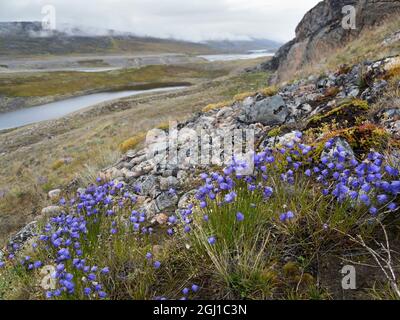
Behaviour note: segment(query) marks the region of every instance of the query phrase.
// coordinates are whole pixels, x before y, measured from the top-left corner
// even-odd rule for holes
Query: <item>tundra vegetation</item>
[[[127,99],[131,107],[85,123],[86,129],[75,127],[76,133],[61,132],[70,144],[62,144],[64,157],[49,160],[55,173],[46,173],[46,177],[69,179],[93,159],[97,159],[90,169],[82,170],[74,182],[52,201],[58,206],[58,213],[39,221],[36,232],[22,247],[16,242],[9,245],[0,269],[0,297],[6,299],[284,299],[400,299],[398,242],[400,192],[399,169],[399,88],[398,57],[358,64],[360,57],[354,54],[346,57],[347,66],[337,64],[320,75],[281,84],[275,88],[265,86],[270,75],[263,72],[230,74],[198,85],[189,97],[183,93],[164,94],[155,111],[146,109],[156,100]],[[194,179],[187,182],[194,191],[186,203],[172,211],[159,210],[155,216],[144,210],[147,196],[153,192],[139,178],[127,176],[121,182],[98,170],[108,166],[123,172],[114,162],[122,157],[118,150],[128,151],[121,162],[128,167],[127,158],[135,160],[140,151],[145,128],[159,127],[166,131],[167,115],[145,122],[140,121],[163,113],[181,120],[183,126],[207,120],[216,125],[225,122],[238,126],[248,126],[258,132],[257,150],[250,159],[256,170],[250,175],[240,174],[250,163],[234,157],[226,167],[193,168]],[[23,197],[29,192],[41,194],[63,183],[47,180],[45,184],[32,183],[33,173],[20,164],[16,171],[19,177],[27,179],[30,189],[6,194],[3,210],[21,203],[32,208],[33,196]],[[357,266],[357,278],[366,285],[346,294],[341,286],[340,267],[348,264]],[[247,123],[248,119],[242,115],[263,107],[264,103],[275,109],[267,123]],[[179,191],[172,187],[160,193],[167,199],[177,199]],[[363,42],[375,38],[368,32],[353,44],[355,53]],[[390,35],[390,28],[381,27],[377,43]],[[35,136],[35,153],[49,145]],[[142,164],[134,163],[127,172],[149,178],[145,173],[133,170]],[[203,112],[185,122],[184,115],[195,110]],[[281,106],[284,97],[291,102],[298,100],[302,103]],[[121,124],[137,121],[136,131]],[[43,266],[50,266],[52,275],[43,274]]]

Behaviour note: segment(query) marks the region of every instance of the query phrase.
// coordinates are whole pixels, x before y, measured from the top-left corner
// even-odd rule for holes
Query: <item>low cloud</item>
[[[294,37],[294,29],[305,13],[320,1],[316,0],[295,1],[285,0],[161,0],[29,0],[0,1],[0,21],[29,21],[42,19],[41,8],[46,5],[53,5],[56,10],[57,23],[62,26],[66,23],[73,25],[132,32],[138,35],[146,35],[165,38],[170,37],[195,41],[214,39],[227,39],[268,38],[273,40],[286,41]]]

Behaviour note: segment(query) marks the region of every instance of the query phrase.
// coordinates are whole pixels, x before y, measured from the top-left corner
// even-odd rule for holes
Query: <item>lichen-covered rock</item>
[[[195,194],[196,196],[197,190],[195,189],[184,194],[180,199],[178,203],[178,209],[187,209],[188,207],[194,199]]]
[[[331,160],[332,160],[336,159],[334,155],[334,153],[339,152],[339,153],[344,152],[346,156],[347,157],[351,159],[355,159],[355,155],[353,150],[348,142],[344,139],[340,137],[338,137],[334,139],[334,145],[328,152],[324,150],[321,155],[321,159],[323,158],[327,158]]]
[[[162,192],[156,199],[156,205],[158,210],[161,211],[162,211],[177,205],[178,201],[178,198],[176,194],[172,194],[168,192]]]
[[[159,182],[157,177],[153,175],[145,175],[147,176],[143,176],[136,180],[135,184],[135,188],[137,188],[139,192],[140,195],[155,197],[159,186]]]
[[[17,251],[22,248],[25,243],[30,239],[36,236],[38,231],[38,223],[37,221],[33,221],[27,225],[17,233],[13,236],[11,237],[9,242],[7,246],[8,250],[8,251],[13,252]]]
[[[294,131],[281,136],[269,137],[267,137],[261,144],[261,146],[265,148],[272,148],[277,145],[284,146],[294,141],[299,143],[301,139],[298,136],[298,132]]]
[[[174,189],[178,187],[179,186],[179,182],[177,178],[172,176],[168,176],[170,177],[161,177],[160,180],[160,189],[163,191],[167,191],[171,189],[172,188]]]
[[[365,101],[357,99],[352,100],[352,101],[344,103],[333,109],[325,113],[320,113],[313,116],[309,121],[306,128],[317,128],[322,126],[323,124],[328,123],[330,124],[336,122],[339,126],[343,126],[347,127],[355,125],[361,118],[369,108],[368,103]]]

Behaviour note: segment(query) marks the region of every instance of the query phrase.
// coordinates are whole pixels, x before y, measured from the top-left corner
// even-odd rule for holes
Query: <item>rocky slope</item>
[[[278,76],[277,81],[281,80],[286,75],[293,75],[295,71],[300,69],[311,62],[316,63],[323,58],[328,56],[334,50],[345,45],[356,38],[362,31],[383,22],[387,17],[398,15],[400,10],[400,2],[396,0],[328,0],[324,0],[317,5],[307,13],[297,27],[295,39],[282,46],[272,60],[261,65],[259,69],[277,71]],[[350,4],[356,8],[356,29],[352,30],[347,30],[342,27],[342,20],[344,16],[342,12],[342,8]]]
[[[236,129],[254,130],[256,146],[263,147],[271,147],[278,144],[283,144],[294,138],[294,130],[309,131],[316,134],[315,148],[318,149],[318,143],[324,143],[326,137],[335,138],[337,143],[351,153],[362,159],[373,147],[382,148],[393,145],[393,154],[397,152],[400,135],[400,117],[398,97],[386,96],[386,91],[393,85],[390,72],[400,64],[400,56],[378,61],[343,67],[339,70],[319,77],[313,76],[281,87],[276,94],[269,96],[258,94],[220,109],[198,114],[188,121],[178,124],[177,129],[180,133],[177,150],[189,150],[193,141],[184,132],[188,129],[209,135],[214,142],[219,135],[229,133]],[[160,166],[156,154],[150,158],[146,148],[129,151],[117,164],[104,170],[100,175],[103,179],[120,181],[127,185],[136,193],[141,204],[140,212],[144,212],[150,224],[165,224],[169,215],[180,209],[184,209],[196,191],[198,172],[209,170],[209,165],[192,164],[190,155],[180,152],[180,157],[176,163],[170,161],[164,166]],[[38,222],[34,221],[11,238],[8,249],[12,251],[15,244],[19,247],[34,236]],[[177,131],[163,132],[149,145],[164,148],[169,136],[176,135]],[[56,205],[44,209],[38,220],[56,215],[62,211],[62,207]],[[51,199],[58,200],[61,190],[56,190],[49,193]],[[378,109],[369,109],[378,100],[385,103]],[[325,132],[322,127],[336,123]],[[360,69],[364,71],[360,80]],[[78,188],[78,193],[84,190]],[[362,78],[369,81],[362,82]]]

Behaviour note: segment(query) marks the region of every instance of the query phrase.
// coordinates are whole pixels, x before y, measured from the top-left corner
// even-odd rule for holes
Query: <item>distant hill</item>
[[[252,39],[250,40],[229,40],[213,41],[209,41],[203,42],[207,45],[213,49],[226,52],[233,53],[246,53],[253,50],[265,50],[271,52],[275,52],[283,44],[272,40],[264,39]]]
[[[16,56],[49,55],[84,54],[143,53],[147,52],[156,53],[158,52],[171,53],[204,54],[216,52],[208,46],[204,44],[168,39],[161,39],[149,37],[140,37],[130,33],[124,33],[111,30],[102,31],[96,30],[85,30],[75,27],[66,28],[62,31],[49,31],[43,30],[40,22],[0,22],[0,56]]]

